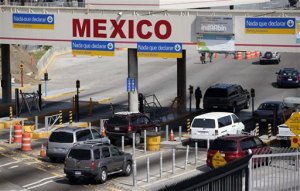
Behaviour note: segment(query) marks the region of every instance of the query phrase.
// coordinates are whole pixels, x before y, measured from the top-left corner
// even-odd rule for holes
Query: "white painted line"
[[[48,181],[47,181],[43,183],[30,187],[27,188],[28,190],[38,187],[42,186],[46,184],[51,183],[54,181],[52,180]]]
[[[51,177],[45,178],[35,182],[22,186],[24,187],[28,187],[32,185],[37,184],[46,180],[55,178],[58,176],[53,176]]]
[[[40,163],[42,162],[35,161],[33,162],[28,162],[24,164],[30,165],[33,164]]]
[[[20,163],[22,161],[13,161],[15,162],[11,162],[0,165],[0,168],[6,166],[13,164]]]
[[[8,168],[11,169],[19,167],[18,165],[16,165],[14,166]]]

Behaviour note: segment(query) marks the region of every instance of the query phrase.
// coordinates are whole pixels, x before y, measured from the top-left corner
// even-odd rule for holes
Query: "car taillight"
[[[215,130],[215,135],[218,135],[218,130]]]
[[[92,161],[91,162],[91,168],[92,170],[96,170],[96,161],[94,160]]]
[[[300,74],[297,78],[298,81],[300,81]]]
[[[130,124],[128,127],[128,132],[131,132],[132,130],[132,126]]]
[[[234,160],[242,157],[243,155],[244,157],[244,153],[239,153],[241,152],[237,153],[230,153],[226,154],[225,158],[226,157],[228,160],[232,161],[230,160]]]

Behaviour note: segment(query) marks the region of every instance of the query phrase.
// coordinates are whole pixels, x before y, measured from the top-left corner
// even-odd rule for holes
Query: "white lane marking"
[[[11,169],[19,167],[20,166],[17,165],[9,167],[9,169]]]
[[[47,181],[43,183],[38,184],[34,186],[29,187],[25,188],[29,190],[31,189],[42,186],[46,184],[54,182],[54,180],[50,180],[48,181]],[[65,178],[63,177],[57,177],[56,181],[57,180],[60,180]]]
[[[22,186],[24,187],[28,187],[32,185],[37,184],[46,180],[55,178],[58,176],[53,176],[51,177],[45,178],[35,182]]]
[[[9,165],[19,163],[22,161],[20,160],[21,161],[16,161],[7,163],[0,165],[0,167],[8,166]]]
[[[33,162],[28,162],[24,164],[30,165],[33,164],[40,163],[42,162],[35,161]]]

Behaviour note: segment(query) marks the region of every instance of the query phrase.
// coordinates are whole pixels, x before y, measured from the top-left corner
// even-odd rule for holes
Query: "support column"
[[[179,114],[180,113],[185,113],[186,111],[186,94],[187,90],[186,85],[186,50],[182,50],[182,58],[177,58],[177,96],[179,101],[177,110]]]
[[[129,106],[128,110],[131,112],[136,112],[140,111],[138,109],[138,64],[137,53],[137,49],[128,48],[128,77],[131,78],[135,78],[135,91],[131,92],[128,92],[128,106]]]
[[[2,77],[1,81],[2,93],[2,103],[11,103],[12,99],[11,90],[11,83],[10,58],[10,45],[8,44],[2,44],[1,47],[1,53],[2,61],[1,59],[2,71]]]

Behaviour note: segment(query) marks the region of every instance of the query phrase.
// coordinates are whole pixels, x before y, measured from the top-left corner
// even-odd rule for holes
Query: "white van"
[[[240,134],[243,130],[244,132],[245,127],[244,125],[240,120],[234,113],[224,112],[209,112],[211,113],[206,113],[195,117],[192,122],[191,127],[191,135],[190,137],[192,141],[207,140],[213,140],[217,138],[218,137],[228,134]]]

